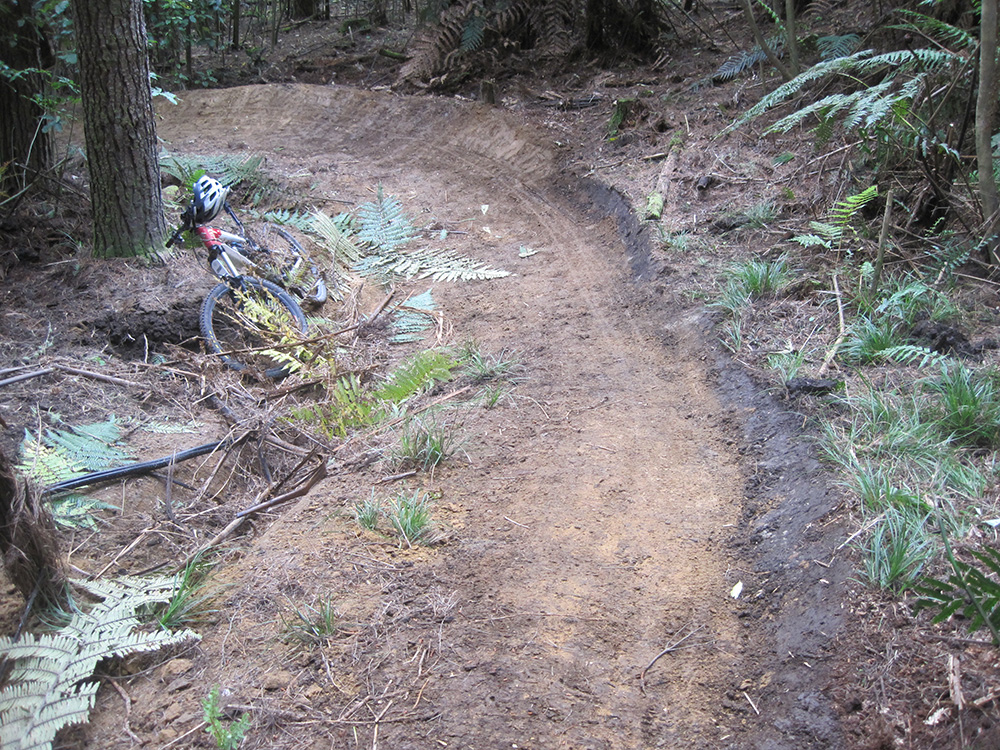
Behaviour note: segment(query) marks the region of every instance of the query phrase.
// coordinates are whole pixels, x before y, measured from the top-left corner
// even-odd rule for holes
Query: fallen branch
[[[54,364],[53,368],[65,372],[112,384],[133,387],[144,387],[143,384],[138,383],[113,376],[80,369],[60,364]]]
[[[327,476],[326,464],[324,460],[301,485],[295,489],[266,501],[258,503],[237,513],[231,522],[197,551],[188,556],[183,562],[179,564],[178,569],[182,569],[193,560],[220,544],[239,529],[246,519],[253,514],[307,494],[317,482]]]
[[[46,375],[54,372],[54,368],[44,368],[46,369],[39,370],[10,377],[0,381],[0,386],[3,386]]]

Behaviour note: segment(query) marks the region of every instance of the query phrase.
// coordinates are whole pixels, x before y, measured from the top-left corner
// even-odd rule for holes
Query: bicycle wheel
[[[285,291],[270,281],[244,276],[216,285],[203,302],[200,318],[201,331],[209,351],[219,355],[226,365],[237,371],[249,370],[261,373],[270,378],[285,377],[291,369],[287,359],[282,359],[281,354],[290,352],[287,345],[307,329],[305,316],[297,302]]]
[[[261,268],[264,278],[283,287],[300,299],[312,305],[319,306],[326,301],[328,294],[326,283],[321,271],[304,250],[301,244],[286,230],[272,224],[266,224],[255,229],[254,237],[258,242],[262,254],[254,259]]]

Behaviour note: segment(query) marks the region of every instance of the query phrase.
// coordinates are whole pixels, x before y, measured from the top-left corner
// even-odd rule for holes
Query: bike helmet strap
[[[213,220],[221,211],[228,195],[228,189],[215,179],[205,175],[198,179],[193,187],[194,197],[192,204],[193,208],[193,218],[195,223],[200,224]]]

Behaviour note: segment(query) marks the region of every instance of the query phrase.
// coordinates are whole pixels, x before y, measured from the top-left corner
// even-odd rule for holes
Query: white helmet
[[[194,198],[192,203],[193,213],[193,219],[196,224],[206,223],[214,219],[221,211],[226,201],[229,190],[218,181],[206,175],[200,178],[193,186]]]

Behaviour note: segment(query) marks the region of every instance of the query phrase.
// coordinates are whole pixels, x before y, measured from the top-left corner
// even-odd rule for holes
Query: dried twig
[[[840,346],[846,337],[846,329],[842,297],[838,283],[837,274],[833,273],[832,280],[838,308],[839,324],[839,336],[826,356],[823,363],[818,372],[818,377],[822,377],[829,368]]]
[[[702,624],[697,627],[690,630],[687,634],[673,642],[656,655],[642,671],[639,676],[641,692],[645,695],[645,675],[655,664],[661,658],[665,655],[675,651],[687,640],[705,627]]]

